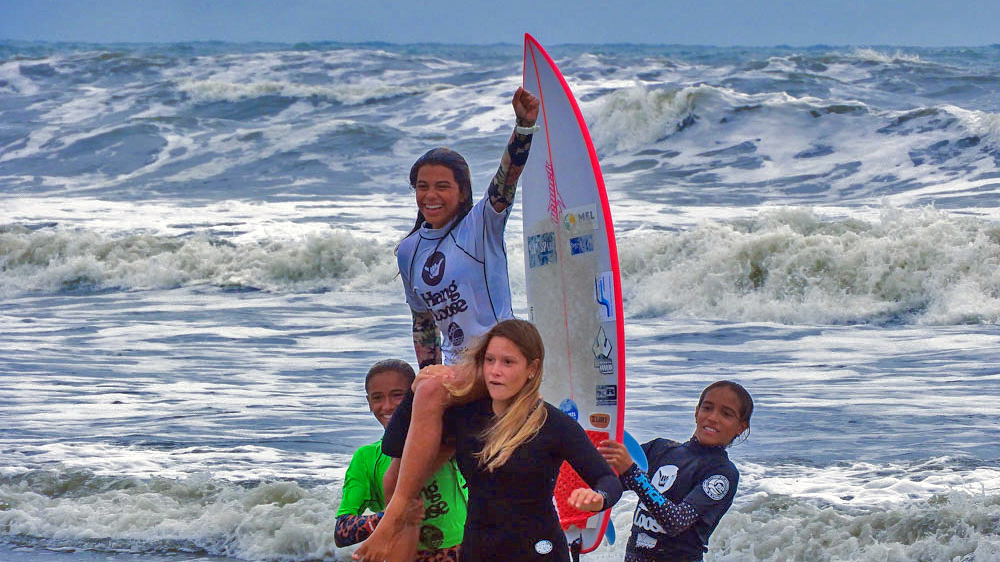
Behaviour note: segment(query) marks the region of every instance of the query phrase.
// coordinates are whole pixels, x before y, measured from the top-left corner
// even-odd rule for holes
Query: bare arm
[[[516,131],[512,134],[501,159],[500,165],[488,188],[488,194],[492,205],[497,212],[503,211],[513,203],[516,192],[516,184],[527,160],[533,135],[520,133]],[[539,107],[539,100],[525,89],[519,87],[514,96],[512,103],[517,119],[518,126],[530,127],[534,125],[537,119]]]
[[[398,458],[392,458],[389,468],[386,471],[383,476],[383,496],[387,504],[390,501],[395,491],[396,483],[398,478],[400,459]]]
[[[394,493],[399,474],[400,458],[393,458],[389,467],[383,477],[383,494],[386,502],[390,501]],[[438,472],[454,455],[455,449],[453,445],[442,445],[436,459],[434,461],[432,475]]]
[[[419,367],[435,364],[441,364],[442,356],[438,329],[432,311],[418,312],[411,309],[413,324],[412,330],[414,347]]]

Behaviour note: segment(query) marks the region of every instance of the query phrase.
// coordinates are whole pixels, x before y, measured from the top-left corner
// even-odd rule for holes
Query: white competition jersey
[[[500,321],[513,317],[503,234],[511,207],[497,213],[485,195],[449,233],[449,224],[439,229],[431,229],[427,223],[400,243],[397,258],[407,302],[417,312],[433,311],[437,326],[442,335],[442,356],[444,364],[455,364],[465,348]]]

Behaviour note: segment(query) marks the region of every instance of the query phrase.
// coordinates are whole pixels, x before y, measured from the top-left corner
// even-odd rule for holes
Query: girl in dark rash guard
[[[623,487],[609,465],[592,445],[581,426],[566,414],[541,399],[539,392],[544,354],[541,338],[534,326],[524,320],[510,319],[497,324],[466,355],[462,364],[455,369],[441,365],[426,367],[418,377],[442,377],[445,385],[460,403],[468,396],[480,396],[484,386],[489,396],[448,408],[444,417],[444,436],[454,438],[458,465],[468,484],[469,502],[461,556],[462,562],[493,561],[569,561],[569,550],[551,497],[562,461],[568,461],[590,487],[576,489],[570,494],[569,503],[578,509],[595,512],[610,508],[620,497]],[[401,452],[403,443],[384,443],[383,447]]]
[[[658,438],[642,445],[648,460],[648,472],[644,473],[638,468],[624,446],[614,441],[602,441],[599,451],[618,473],[625,488],[635,491],[640,499],[634,514],[632,532],[626,550],[625,562],[677,562],[702,561],[709,538],[732,503],[737,489],[739,472],[728,457],[726,449],[739,435],[748,435],[753,406],[752,397],[740,384],[730,381],[717,381],[703,390],[695,411],[696,429],[691,439],[684,443]]]

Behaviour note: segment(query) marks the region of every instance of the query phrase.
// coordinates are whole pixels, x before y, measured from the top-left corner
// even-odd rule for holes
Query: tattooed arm
[[[500,165],[488,189],[488,194],[492,205],[497,212],[503,211],[513,203],[516,191],[516,184],[527,160],[533,135],[520,133],[515,130],[510,139],[501,159]],[[539,100],[525,89],[519,87],[514,96],[512,103],[517,119],[517,126],[530,127],[534,125],[537,119],[539,107]]]
[[[442,356],[437,325],[432,311],[420,312],[411,309],[413,324],[412,331],[414,347],[419,367],[421,368],[428,365],[442,363]]]
[[[383,513],[364,515],[359,515],[347,514],[337,517],[336,522],[334,539],[336,547],[344,547],[358,543],[366,539],[373,531],[382,517]]]
[[[372,534],[384,516],[384,511],[376,514],[362,515],[345,514],[338,516],[336,520],[334,540],[337,547],[344,547],[362,542]],[[416,525],[420,524],[424,516],[424,503],[422,498],[417,498],[410,502],[404,517],[407,521]]]

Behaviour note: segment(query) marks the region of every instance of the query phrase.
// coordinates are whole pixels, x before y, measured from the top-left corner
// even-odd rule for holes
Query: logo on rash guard
[[[419,541],[425,546],[431,549],[440,549],[444,539],[443,532],[438,528],[431,525],[422,525],[420,530]]]
[[[535,549],[538,554],[544,555],[552,552],[553,548],[553,542],[546,540],[541,540],[535,543]]]
[[[447,514],[449,510],[448,502],[444,501],[438,485],[437,480],[433,480],[432,482],[423,488],[421,492],[425,500],[425,508],[424,519],[432,519]]]
[[[449,285],[440,291],[429,291],[425,292],[420,295],[427,307],[432,309],[436,322],[442,322],[468,309],[468,302],[463,298],[456,281],[452,280]]]
[[[678,467],[674,465],[666,465],[660,467],[653,476],[651,482],[656,489],[661,493],[664,493],[669,490],[676,479],[678,471]]]
[[[420,491],[424,499],[424,519],[428,520],[437,518],[449,513],[449,507],[447,502],[443,499],[437,480],[434,479]],[[425,546],[432,549],[439,549],[443,543],[444,537],[443,532],[438,528],[432,525],[421,525],[420,534],[420,542]]]
[[[657,543],[656,539],[644,533],[638,533],[636,536],[636,546],[640,548],[655,548]]]
[[[428,257],[423,266],[421,275],[424,282],[431,286],[437,286],[441,281],[445,272],[445,256],[441,251],[436,251]]]
[[[633,523],[635,526],[645,530],[657,533],[664,533],[665,531],[657,521],[653,517],[649,515],[644,505],[641,503],[639,504],[640,508],[636,511]]]
[[[464,332],[460,326],[456,323],[452,322],[449,326],[447,330],[450,342],[452,346],[461,346],[464,341]]]
[[[729,481],[724,475],[713,475],[702,482],[702,487],[707,496],[716,501],[723,499],[728,492],[730,487]]]
[[[646,494],[657,506],[661,506],[665,504],[667,500],[663,496],[653,485],[647,478],[645,473],[641,473],[636,476],[635,481]],[[644,509],[646,509],[640,501],[639,505]]]

